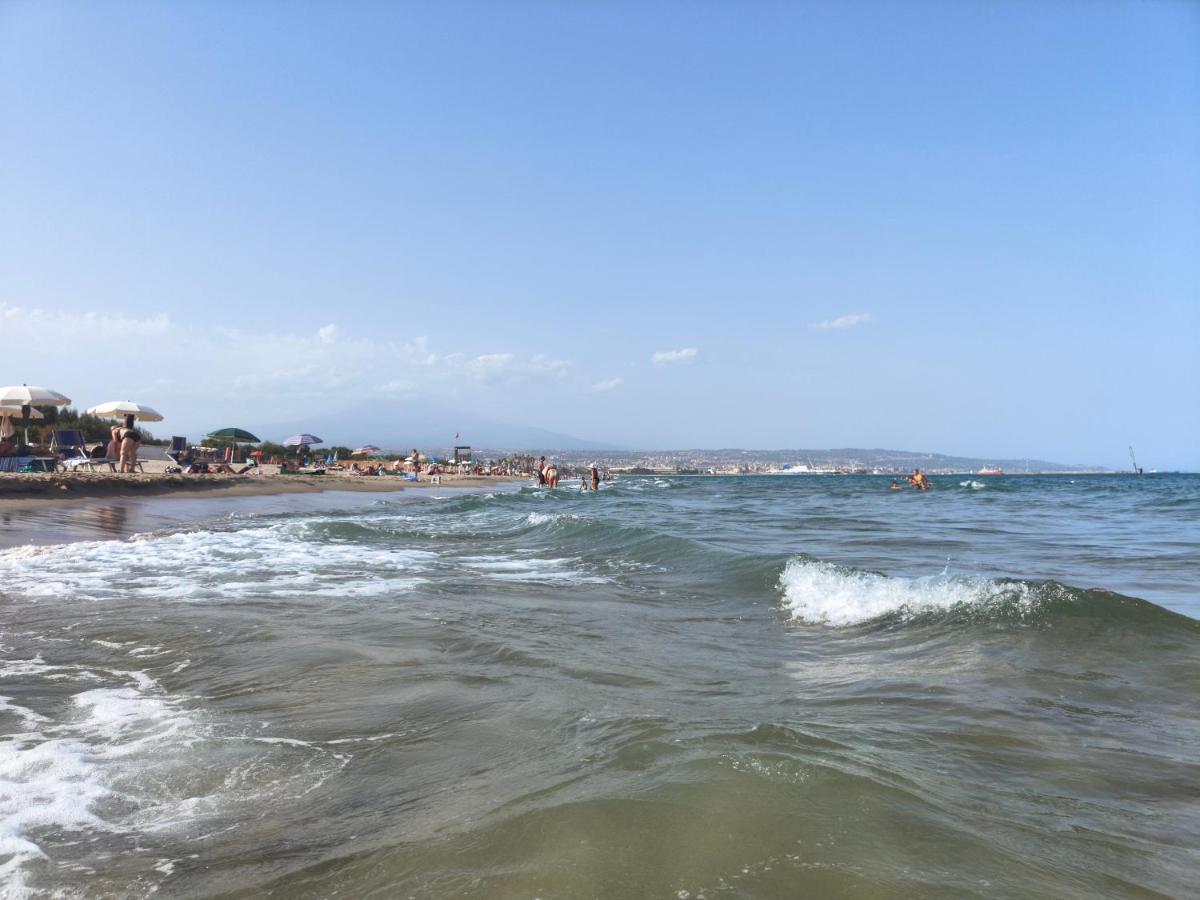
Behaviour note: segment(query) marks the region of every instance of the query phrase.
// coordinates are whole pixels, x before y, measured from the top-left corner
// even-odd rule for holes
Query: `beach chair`
[[[183,461],[188,456],[189,450],[186,436],[172,436],[170,448],[166,451],[166,455],[180,467],[184,467],[191,463]]]
[[[50,445],[51,451],[63,454],[59,464],[64,470],[71,471],[82,468],[93,469],[97,466],[104,466],[109,464],[105,458],[94,458],[88,454],[85,440],[80,429],[57,429],[52,432],[52,439]]]
[[[57,429],[52,431],[52,438],[49,449],[53,452],[63,453],[64,460],[73,459],[88,459],[86,444],[81,430],[76,429]]]

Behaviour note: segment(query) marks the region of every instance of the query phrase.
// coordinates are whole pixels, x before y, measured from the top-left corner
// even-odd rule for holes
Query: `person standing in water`
[[[592,491],[598,491],[600,483],[600,474],[597,466],[594,463],[589,466],[589,473],[591,488]]]
[[[909,479],[910,483],[920,491],[929,490],[930,484],[926,476],[918,469],[914,469],[913,474]]]

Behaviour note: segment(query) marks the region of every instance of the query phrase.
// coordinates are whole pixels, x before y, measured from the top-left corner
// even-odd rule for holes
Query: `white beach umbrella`
[[[136,420],[147,421],[162,421],[164,417],[157,411],[147,406],[130,401],[110,401],[87,409],[86,413],[97,417],[122,419],[131,414]]]
[[[0,387],[0,406],[16,407],[33,406],[62,406],[69,405],[72,401],[61,393],[42,387],[24,385]]]
[[[58,392],[43,387],[23,385],[0,387],[0,406],[20,407],[25,442],[28,443],[28,434],[27,423],[33,416],[33,406],[64,406],[71,403],[71,399]]]

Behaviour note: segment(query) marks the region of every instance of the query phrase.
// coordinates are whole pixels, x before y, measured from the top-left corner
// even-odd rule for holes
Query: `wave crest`
[[[950,610],[958,607],[988,605],[1000,602],[1016,605],[1021,612],[1028,611],[1038,600],[1028,584],[1020,582],[1004,583],[981,578],[942,575],[918,578],[898,578],[844,568],[827,562],[792,559],[786,565],[778,581],[785,603],[795,618],[806,622],[839,626],[854,625],[893,615],[909,618],[923,613]]]

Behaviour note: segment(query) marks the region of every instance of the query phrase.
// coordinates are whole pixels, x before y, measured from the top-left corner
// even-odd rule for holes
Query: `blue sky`
[[[0,7],[0,383],[46,384],[87,405],[126,396],[164,409],[163,433],[197,433],[228,424],[263,429],[336,404],[421,400],[629,446],[872,446],[1124,465],[1129,442],[1147,467],[1200,467],[1200,5],[1188,3],[280,3],[16,3]]]

